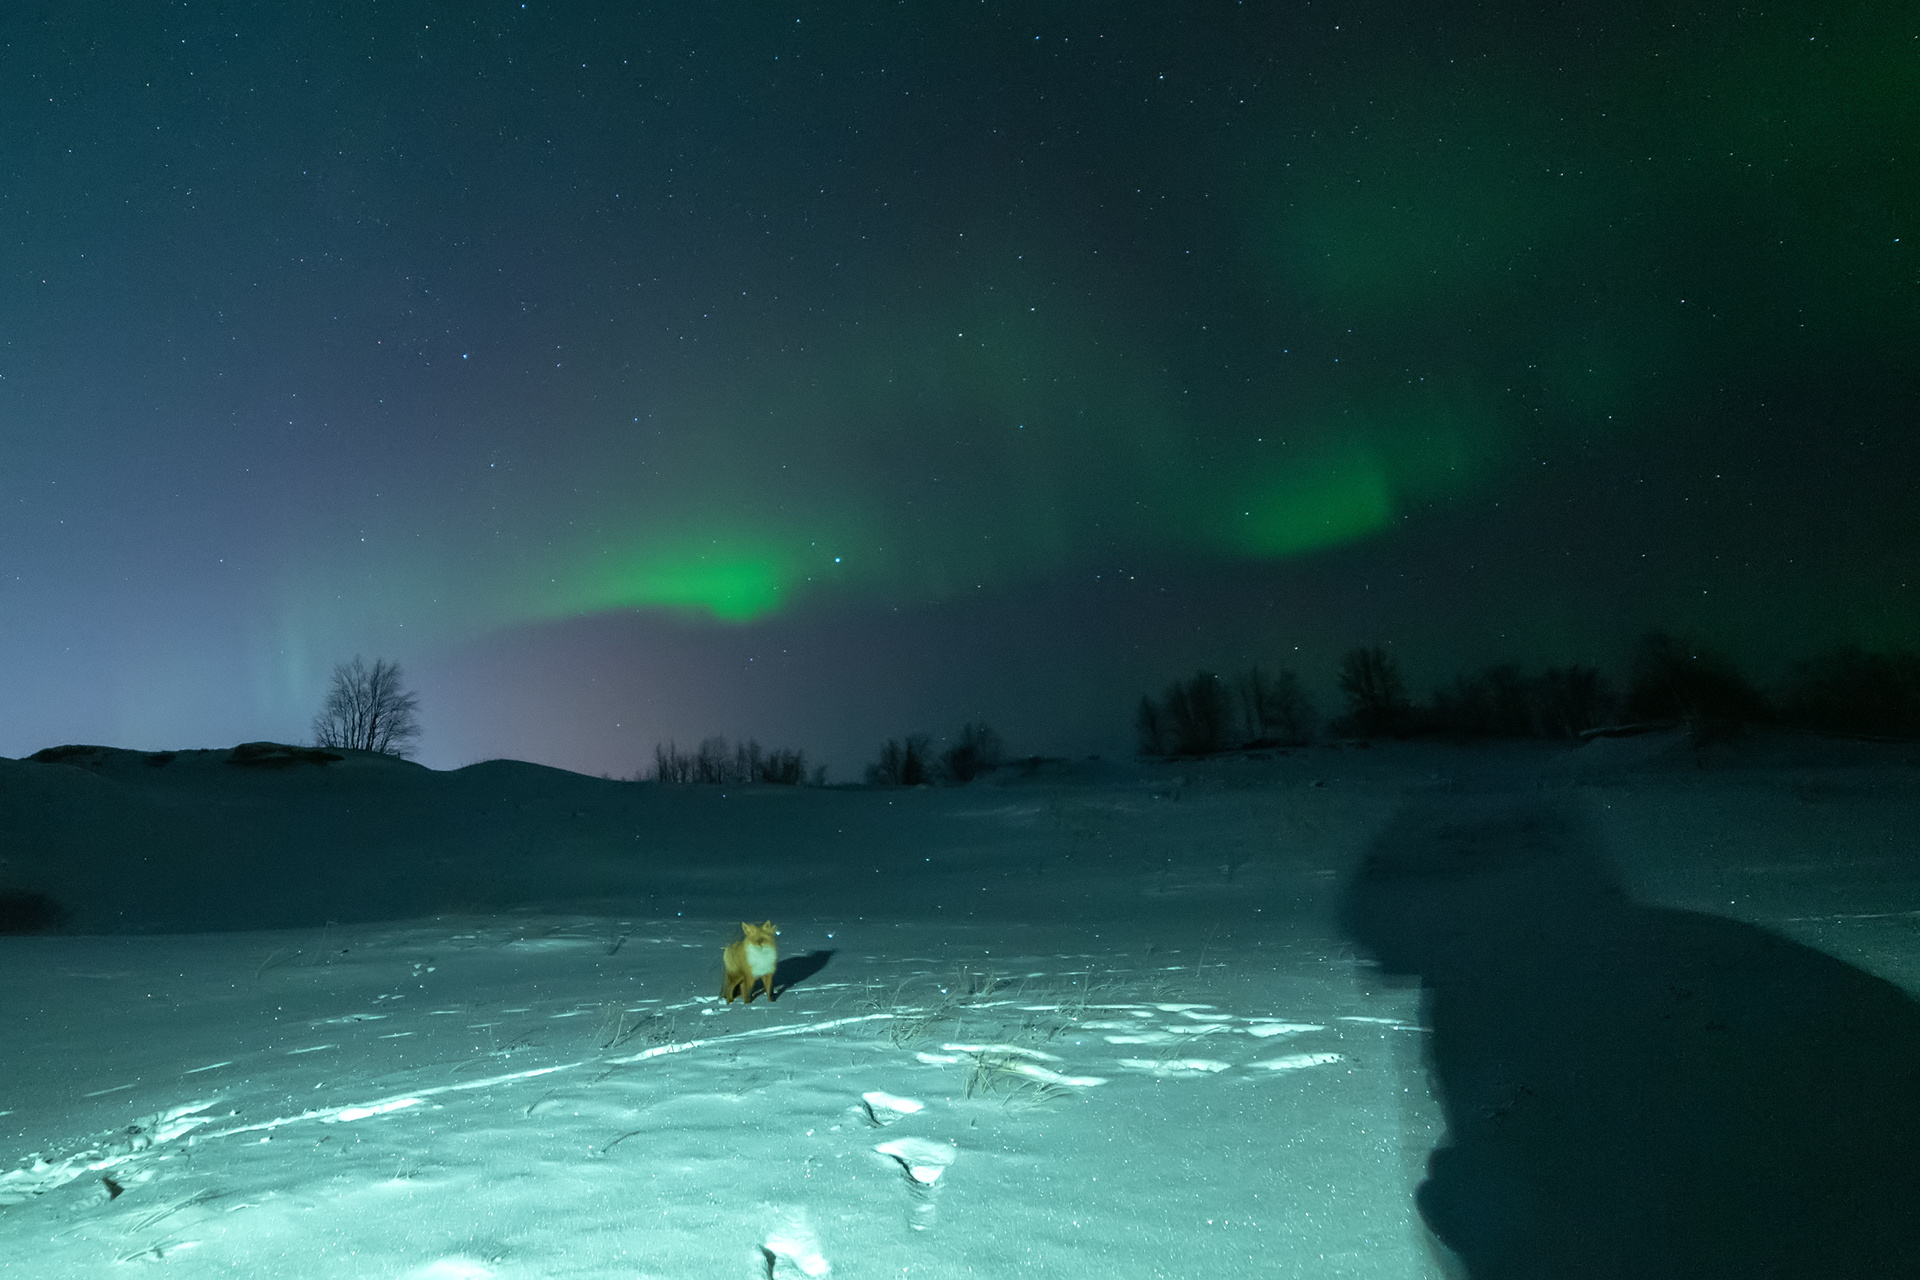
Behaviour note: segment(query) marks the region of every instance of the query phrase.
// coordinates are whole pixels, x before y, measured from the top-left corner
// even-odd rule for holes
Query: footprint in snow
[[[878,1144],[875,1151],[896,1161],[901,1167],[910,1182],[920,1187],[930,1187],[938,1182],[957,1154],[952,1145],[915,1137],[906,1137]]]
[[[769,1232],[760,1245],[768,1280],[795,1273],[814,1278],[828,1275],[831,1270],[830,1264],[821,1251],[817,1237],[803,1215],[795,1213]]]
[[[870,1091],[862,1095],[862,1109],[868,1121],[876,1127],[885,1127],[904,1117],[924,1110],[925,1104],[919,1100],[889,1094],[882,1091]]]
[[[957,1155],[953,1145],[915,1137],[906,1137],[878,1144],[874,1151],[895,1161],[901,1169],[916,1202],[910,1224],[911,1230],[922,1231],[929,1229],[934,1223],[934,1208],[929,1195]]]
[[[0,1206],[23,1203],[89,1174],[108,1174],[119,1184],[142,1180],[151,1175],[134,1171],[155,1148],[171,1143],[216,1118],[203,1114],[216,1104],[212,1101],[188,1103],[143,1117],[110,1140],[51,1159],[40,1153],[30,1154],[27,1165],[0,1174]]]

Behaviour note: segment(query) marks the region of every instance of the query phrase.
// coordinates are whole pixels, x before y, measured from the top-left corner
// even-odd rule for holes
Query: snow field
[[[254,776],[208,761],[109,760],[98,771],[0,761],[0,862],[74,907],[81,935],[0,940],[0,1276],[97,1278],[121,1264],[184,1276],[375,1277],[1162,1276],[1299,1274],[1429,1280],[1444,1273],[1411,1199],[1441,1128],[1424,1070],[1417,992],[1362,963],[1330,924],[1341,885],[1380,828],[1407,797],[1485,783],[1564,790],[1589,811],[1633,899],[1759,924],[1920,992],[1920,771],[1909,760],[1743,745],[1753,759],[1700,761],[1686,745],[1635,739],[1552,753],[1461,752],[1416,745],[1149,769],[1094,764],[983,787],[900,792],[650,789],[515,765]],[[744,918],[777,920],[789,989],[776,1004],[720,1006],[720,950]]]
[[[116,1003],[147,1005],[145,973],[175,973],[168,1012],[137,1041],[9,1077],[9,1121],[33,1116],[33,1153],[0,1179],[7,1250],[0,1274],[80,1278],[119,1262],[159,1262],[175,1273],[373,1277],[1084,1274],[1246,1273],[1310,1257],[1322,1275],[1423,1275],[1395,1094],[1418,1061],[1410,992],[1366,994],[1351,962],[1329,955],[1284,974],[1156,965],[1080,951],[998,957],[966,938],[906,961],[868,947],[890,931],[837,927],[835,955],[775,1004],[722,1006],[715,997],[725,925],[576,919],[354,927],[302,935],[26,940],[11,958],[42,996],[112,993],[92,1035],[108,1036]],[[1289,992],[1285,1010],[1245,1003],[1263,989]],[[789,947],[827,930],[787,924]]]

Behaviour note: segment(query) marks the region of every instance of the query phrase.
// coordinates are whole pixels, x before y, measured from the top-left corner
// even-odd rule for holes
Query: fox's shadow
[[[1908,1273],[1920,1251],[1920,1007],[1895,985],[1763,929],[1707,914],[1642,906],[1627,899],[1582,818],[1569,807],[1507,795],[1410,806],[1382,834],[1347,889],[1342,911],[1345,932],[1389,972],[1419,976],[1425,998],[1430,1073],[1448,1125],[1416,1197],[1423,1219],[1476,1280],[1610,1278],[1878,1277]]]
[[[791,987],[805,981],[825,968],[835,954],[834,949],[814,951],[778,961],[773,977],[773,995],[776,999]]]

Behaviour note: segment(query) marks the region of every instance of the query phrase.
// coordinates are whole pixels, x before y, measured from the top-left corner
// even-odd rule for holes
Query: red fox
[[[724,979],[722,994],[728,1004],[737,996],[750,1003],[757,985],[763,985],[770,1003],[774,1000],[773,980],[777,964],[776,929],[772,920],[759,925],[742,922],[743,937],[727,946],[723,951]]]

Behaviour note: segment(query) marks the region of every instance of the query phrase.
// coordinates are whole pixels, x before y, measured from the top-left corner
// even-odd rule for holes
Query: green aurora
[[[1022,234],[953,217],[960,262],[908,245],[877,252],[861,282],[717,327],[706,356],[648,399],[660,435],[632,448],[612,437],[591,467],[603,480],[570,510],[588,528],[537,574],[552,585],[522,617],[655,608],[744,623],[796,607],[825,585],[904,602],[943,599],[1059,573],[1173,554],[1253,561],[1295,558],[1387,534],[1425,512],[1496,493],[1530,466],[1632,442],[1696,411],[1702,390],[1733,377],[1771,376],[1757,352],[1797,370],[1836,350],[1900,362],[1915,331],[1914,154],[1920,154],[1913,44],[1884,9],[1804,35],[1805,18],[1745,16],[1729,30],[1675,27],[1651,57],[1605,42],[1557,72],[1523,42],[1468,76],[1436,59],[1382,59],[1315,105],[1315,128],[1293,94],[1273,93],[1159,182],[1204,185],[1207,204],[1165,240],[1205,242],[1224,265],[1211,278],[1141,301],[1168,266],[1130,264],[1049,220]]]
[[[232,29],[197,8],[23,30],[16,55],[45,74],[0,83],[20,128],[7,208],[17,235],[0,392],[9,423],[7,544],[21,562],[16,634],[66,646],[64,617],[124,635],[87,602],[151,590],[151,610],[271,653],[259,700],[304,705],[314,673],[355,648],[443,651],[492,636],[633,611],[738,631],[777,619],[1002,599],[1097,577],[1166,583],[1238,573],[1276,599],[1319,569],[1498,573],[1472,596],[1541,651],[1580,651],[1597,612],[1744,641],[1791,617],[1833,639],[1920,644],[1913,578],[1912,407],[1920,381],[1920,37],[1909,5],[1854,3],[1613,13],[1408,3],[1395,7],[1114,4],[734,15],[676,6],[611,18],[510,7],[450,23],[370,10],[352,34],[289,10]],[[1551,544],[1554,573],[1508,553]]]

